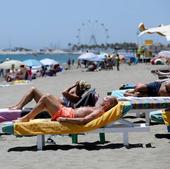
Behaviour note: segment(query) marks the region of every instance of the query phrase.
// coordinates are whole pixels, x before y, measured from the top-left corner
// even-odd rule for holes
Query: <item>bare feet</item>
[[[12,110],[21,110],[22,108],[18,105],[13,105],[15,106],[10,106],[9,109]]]
[[[127,90],[124,94],[124,96],[127,96],[125,97],[130,96],[135,96],[135,94],[134,90]]]

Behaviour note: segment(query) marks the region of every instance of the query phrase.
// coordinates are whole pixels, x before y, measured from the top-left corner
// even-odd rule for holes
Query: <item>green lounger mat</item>
[[[12,134],[14,134],[14,123],[12,122],[5,122],[2,128],[3,133]]]
[[[164,121],[162,115],[162,111],[160,110],[156,110],[158,111],[154,111],[150,112],[150,117],[151,121],[154,121],[160,124],[164,124]]]

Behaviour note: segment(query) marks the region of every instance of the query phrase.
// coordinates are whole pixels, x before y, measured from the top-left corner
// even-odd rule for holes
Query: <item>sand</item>
[[[122,134],[118,133],[106,133],[106,138],[107,142],[104,144],[100,144],[98,134],[92,133],[79,136],[79,144],[72,144],[70,136],[54,136],[54,139],[57,145],[47,145],[45,151],[36,151],[36,137],[22,137],[22,138],[9,135],[0,136],[0,168],[5,169],[47,169],[45,168],[54,169],[73,169],[98,169],[102,168],[113,169],[113,168],[118,169],[130,168],[139,169],[143,168],[152,169],[168,169],[170,165],[169,155],[170,149],[170,138],[167,132],[165,125],[157,125],[150,125],[150,132],[134,133],[129,134],[129,139],[130,147],[128,148],[124,147],[122,143]],[[96,90],[100,97],[98,102],[100,102],[102,97],[106,96],[107,92],[117,88],[121,85],[129,82],[134,83],[142,82],[145,83],[157,80],[157,77],[150,73],[150,70],[155,69],[162,66],[155,66],[148,64],[140,64],[136,65],[120,65],[120,71],[116,71],[116,68],[107,71],[89,72],[84,72],[80,69],[72,69],[58,74],[56,77],[39,78],[26,85],[17,85],[6,87],[0,87],[0,108],[4,108],[16,103],[31,86],[37,87],[44,92],[60,96],[61,98],[61,92],[76,81],[82,79],[88,81]],[[35,102],[31,102],[28,106],[29,107],[33,106]],[[135,118],[136,122],[137,121],[142,119]]]

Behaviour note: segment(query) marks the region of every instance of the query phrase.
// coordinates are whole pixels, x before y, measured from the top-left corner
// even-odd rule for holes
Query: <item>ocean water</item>
[[[13,59],[23,61],[29,59],[33,59],[40,60],[46,58],[54,59],[55,60],[59,62],[60,64],[67,63],[67,62],[70,57],[71,61],[73,58],[76,62],[79,55],[75,54],[39,54],[35,55],[27,54],[20,54],[10,55],[12,54],[8,55],[6,54],[4,55],[0,55],[0,62],[3,61],[8,58],[11,59]]]

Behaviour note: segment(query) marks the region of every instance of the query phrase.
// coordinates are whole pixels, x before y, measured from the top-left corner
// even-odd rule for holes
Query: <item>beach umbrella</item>
[[[148,33],[149,34],[156,33],[162,36],[166,37],[167,41],[170,41],[170,25],[163,25],[161,24],[160,26],[147,29],[146,27],[145,29],[144,23],[140,23],[138,27],[140,32],[139,36],[144,35],[142,34]]]
[[[50,65],[54,65],[59,64],[58,62],[53,59],[47,58],[43,59],[39,61],[44,65],[48,65],[46,66]]]
[[[170,51],[162,51],[158,53],[158,57],[163,57],[169,59],[170,59]]]
[[[20,66],[21,65],[25,65],[25,63],[18,60],[10,60],[6,61],[0,64],[0,69],[11,69],[11,66],[14,65],[14,66],[17,70]]]
[[[104,61],[105,57],[103,57],[103,55],[98,56],[100,55],[96,55],[95,57],[87,59],[89,60],[87,61],[96,62],[100,62]]]
[[[42,66],[42,63],[39,61],[35,59],[26,59],[28,60],[24,60],[25,65],[29,67],[36,68],[34,67],[39,68]]]
[[[98,58],[99,57],[95,54],[90,52],[86,52],[88,53],[85,53],[79,56],[78,58],[79,60],[83,60],[92,61]]]
[[[99,59],[103,60],[102,61],[107,58],[108,54],[106,53],[99,53],[101,54],[97,55]]]

